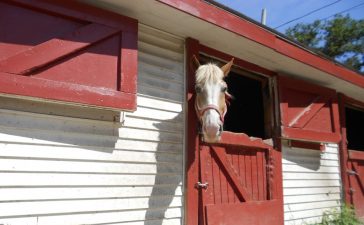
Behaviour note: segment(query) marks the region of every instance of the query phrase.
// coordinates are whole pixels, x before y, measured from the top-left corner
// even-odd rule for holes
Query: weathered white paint
[[[341,203],[341,185],[339,163],[338,146],[334,144],[325,144],[326,151],[322,152],[315,150],[296,148],[290,148],[285,141],[283,147],[283,173],[284,213],[285,225],[299,225],[320,222],[323,212],[340,207]]]
[[[18,225],[64,225],[79,224],[181,225],[183,216],[183,193],[184,105],[184,45],[183,40],[140,24],[139,44],[138,108],[136,112],[123,114],[97,109],[90,109],[17,99],[0,98],[0,224]]]

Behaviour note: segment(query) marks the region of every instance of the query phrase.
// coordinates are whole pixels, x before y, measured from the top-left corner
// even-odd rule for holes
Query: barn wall
[[[322,213],[333,208],[338,208],[341,204],[341,188],[338,147],[336,144],[325,144],[326,150],[322,152],[315,150],[292,148],[285,144],[283,146],[283,175],[284,213],[285,225],[300,225],[320,221]]]
[[[52,225],[87,224],[170,225],[181,224],[183,215],[183,194],[184,104],[184,44],[182,40],[141,25],[139,35],[139,50],[138,105],[137,112],[122,114],[103,110],[91,109],[25,100],[5,98],[0,98],[0,224]]]

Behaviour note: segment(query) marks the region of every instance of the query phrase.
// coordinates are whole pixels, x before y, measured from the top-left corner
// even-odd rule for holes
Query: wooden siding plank
[[[289,211],[291,212],[296,211],[300,211],[314,209],[328,208],[335,207],[340,207],[341,203],[340,204],[340,200],[332,200],[330,201],[311,202],[307,203],[289,204],[286,204],[284,205],[285,211]]]
[[[119,150],[123,150],[145,152],[158,152],[162,153],[164,152],[182,154],[182,144],[155,142],[128,140],[119,140],[114,144],[114,148],[110,146],[104,146],[99,148],[94,146],[85,148],[83,145],[73,146],[66,143],[59,143],[50,141],[19,137],[19,142],[16,142],[17,139],[12,135],[3,135],[9,139],[0,140],[0,145],[2,149],[1,153],[3,156],[20,157],[25,156],[30,157],[35,157],[61,159],[78,159],[83,160],[106,161],[122,161],[121,157],[118,158]],[[36,150],[32,145],[38,145]],[[0,137],[4,137],[1,134]]]
[[[89,186],[81,187],[32,187],[31,192],[31,196],[27,186],[20,188],[1,188],[1,192],[0,201],[3,202],[26,201],[55,200],[100,199],[120,198],[149,197],[154,193],[158,196],[172,195],[181,197],[183,193],[181,185],[157,185],[153,186],[135,186],[113,187],[112,186],[96,187]]]
[[[182,154],[178,154],[162,152],[157,154],[152,152],[115,150],[111,153],[107,151],[97,151],[97,149],[92,150],[82,149],[68,148],[49,146],[38,146],[36,150],[31,146],[24,145],[0,144],[3,147],[0,156],[3,157],[18,157],[28,159],[43,159],[66,160],[73,160],[103,162],[115,162],[119,163],[123,162],[128,163],[158,163],[172,163],[181,162],[182,158]]]
[[[312,187],[308,187],[306,188],[302,187],[298,187],[296,188],[285,188],[284,191],[284,195],[287,196],[303,195],[307,193],[312,194],[326,194],[335,193],[339,193],[341,192],[340,187],[316,187],[318,188]]]
[[[17,159],[9,158],[0,158],[0,171],[7,172],[15,172],[19,171],[26,172],[47,172],[78,173],[91,173],[114,174],[125,174],[129,173],[134,174],[178,174],[182,173],[182,165],[171,163],[163,163],[158,160],[159,164],[153,163],[144,164],[140,161],[133,163],[110,162],[106,162],[70,161],[62,161],[58,159],[53,160],[41,159],[32,159],[29,157]],[[168,162],[168,157],[161,156],[161,158],[165,158],[164,161]],[[181,159],[177,159],[178,162]]]
[[[285,204],[294,203],[314,202],[317,202],[335,200],[340,201],[341,197],[340,198],[340,193],[336,194],[320,194],[312,195],[306,194],[308,195],[294,196],[284,196],[284,202]]]
[[[336,173],[284,173],[283,175],[283,179],[286,180],[340,180],[340,174]]]
[[[155,223],[159,224],[180,225],[181,223],[181,208],[171,208],[165,210],[161,209],[147,210],[127,211],[123,212],[106,212],[102,213],[100,212],[75,215],[57,216],[51,216],[41,217],[39,220],[39,225],[51,224],[55,225],[74,224],[80,224],[84,223],[89,224],[101,224],[99,223],[107,224],[120,224],[125,225],[125,223],[130,224],[134,224],[141,223],[142,225]],[[148,214],[147,219],[146,214]],[[142,223],[139,221],[143,221]],[[133,222],[138,221],[140,222]]]
[[[161,176],[149,175],[139,175],[134,174],[128,175],[118,175],[110,174],[112,175],[88,174],[74,174],[72,173],[68,174],[58,173],[26,173],[22,172],[14,173],[7,173],[1,172],[0,174],[2,178],[0,181],[0,186],[30,186],[78,186],[110,186],[153,185],[179,185],[182,181],[182,177],[180,174],[176,175],[165,175]]]
[[[286,213],[284,214],[285,218],[294,218],[296,219],[303,218],[307,219],[306,218],[322,216],[324,212],[335,209],[337,210],[341,209],[339,207],[333,208],[326,208],[316,209],[308,210],[293,212]]]
[[[145,209],[149,207],[157,208],[170,207],[182,207],[182,199],[179,197],[170,198],[170,197],[165,196],[163,197],[156,197],[158,201],[148,198],[120,199],[92,200],[81,200],[59,201],[51,201],[29,202],[0,203],[0,208],[3,215],[7,215],[7,217],[23,216],[28,215],[60,214],[62,213],[66,214],[86,212],[101,211],[122,210]],[[155,204],[153,206],[149,205],[151,201]],[[66,208],[64,205],[65,203],[67,206]],[[19,209],[23,209],[20,212]]]
[[[300,187],[328,187],[326,186],[333,187],[340,187],[340,180],[306,180],[302,181],[292,180],[283,180],[283,185],[285,188]]]

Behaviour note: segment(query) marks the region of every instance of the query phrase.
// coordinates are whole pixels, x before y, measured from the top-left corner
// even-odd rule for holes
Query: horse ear
[[[197,70],[197,69],[200,65],[200,63],[197,58],[196,55],[193,55],[192,57],[191,64],[192,68],[194,71]]]
[[[232,58],[228,63],[221,67],[222,72],[223,70],[224,76],[227,76],[228,75],[233,64],[234,58]]]

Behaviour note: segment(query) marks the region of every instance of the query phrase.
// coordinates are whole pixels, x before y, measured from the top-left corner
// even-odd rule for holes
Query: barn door
[[[259,138],[252,138],[244,134],[250,132],[231,130],[222,132],[221,140],[215,144],[204,143],[200,138],[198,131],[199,122],[194,108],[195,92],[195,69],[191,66],[187,65],[188,80],[186,94],[188,105],[187,126],[188,136],[186,172],[187,177],[186,196],[186,224],[191,225],[261,225],[270,224],[279,225],[283,224],[282,174],[281,159],[280,151],[265,143]],[[231,56],[202,45],[196,40],[190,38],[186,39],[187,56],[187,62],[194,56],[214,56],[225,61],[230,61]],[[246,104],[251,96],[243,99],[243,95],[250,95],[252,92],[244,92],[234,93],[234,90],[241,90],[242,86],[233,87],[229,85],[230,92],[235,98],[229,107],[225,120],[225,126],[234,105],[241,109],[240,104],[247,109]],[[241,119],[249,120],[262,119],[260,134],[264,133],[265,123],[270,125],[272,121],[264,118],[272,115],[261,110],[260,116],[253,119],[242,115],[241,111],[235,111],[239,121],[231,118],[235,126],[241,126]],[[249,76],[256,78],[260,74],[270,74],[266,70],[239,59],[235,58],[234,64],[242,68],[249,68]],[[264,86],[250,80],[252,85],[258,89],[256,95],[261,97],[259,104],[263,104],[263,94],[259,95],[258,91],[266,90]],[[275,139],[268,131],[264,138]],[[241,79],[236,79],[237,83],[241,84]],[[239,73],[234,77],[244,76]],[[247,77],[244,81],[249,80]]]
[[[364,122],[364,103],[355,100],[341,95],[340,110],[343,140],[341,145],[342,153],[341,151],[342,170],[343,186],[346,204],[350,204],[355,207],[356,215],[364,220],[364,141],[363,136],[364,134],[362,126]]]
[[[349,190],[348,190],[351,196],[352,202],[355,208],[356,214],[360,218],[364,219],[364,151],[362,151],[348,150],[348,155],[349,157],[347,169],[347,174],[349,177]]]
[[[270,146],[265,144],[259,139],[252,140],[244,134],[237,134],[229,132],[224,132],[220,143],[216,144],[200,144],[200,175],[201,181],[195,185],[200,189],[202,197],[202,210],[203,224],[210,225],[248,225],[283,224],[282,202],[275,198],[277,194],[278,183],[281,178],[279,168],[275,164],[275,150]]]

